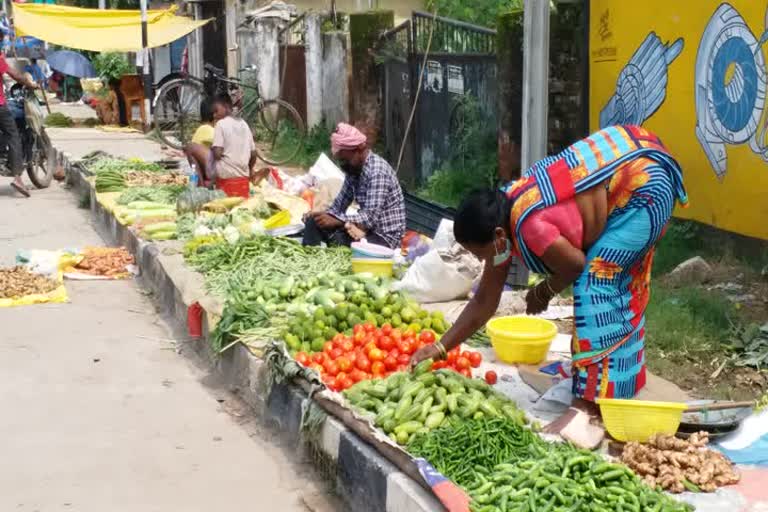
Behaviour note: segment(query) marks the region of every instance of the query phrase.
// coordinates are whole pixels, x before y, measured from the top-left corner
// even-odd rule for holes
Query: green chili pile
[[[427,433],[416,435],[407,446],[412,455],[425,458],[441,473],[466,489],[471,499],[471,512],[553,512],[558,511],[581,512],[627,511],[636,512],[686,512],[693,508],[648,487],[626,466],[607,462],[600,456],[591,452],[579,450],[567,444],[555,444],[546,442],[521,423],[501,418],[460,419],[455,417],[446,425]]]

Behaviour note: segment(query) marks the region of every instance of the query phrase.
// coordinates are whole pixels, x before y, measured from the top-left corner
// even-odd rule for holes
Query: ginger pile
[[[706,447],[709,441],[707,432],[699,432],[691,435],[687,441],[668,435],[655,435],[645,444],[634,442],[627,443],[623,451],[621,460],[641,477],[652,488],[659,487],[673,493],[680,493],[686,490],[712,492],[719,487],[738,483],[740,475],[729,460],[721,453]]]
[[[130,170],[123,172],[126,184],[130,187],[139,186],[172,185],[187,185],[187,180],[186,176],[174,172],[164,173],[136,170]]]
[[[27,267],[21,266],[16,266],[12,268],[4,268],[0,269],[0,298],[5,298],[16,299],[24,296],[36,294],[44,294],[53,291],[61,284],[45,276],[30,271]]]

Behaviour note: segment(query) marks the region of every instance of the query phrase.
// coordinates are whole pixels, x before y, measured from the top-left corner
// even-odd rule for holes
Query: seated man
[[[366,137],[359,130],[345,123],[340,123],[331,138],[332,151],[346,176],[341,191],[327,211],[313,211],[306,215],[303,245],[319,245],[322,241],[332,245],[351,245],[352,241],[364,238],[369,242],[395,249],[400,246],[405,230],[405,207],[402,191],[394,171],[387,162],[368,148]],[[347,209],[354,200],[359,205],[359,211],[353,215],[346,215]]]
[[[216,186],[230,196],[240,196],[247,199],[249,195],[250,172],[257,159],[255,144],[251,130],[247,123],[242,119],[233,115],[232,100],[226,95],[218,95],[213,102],[213,116],[215,121],[214,134],[212,146],[212,155],[215,166]]]

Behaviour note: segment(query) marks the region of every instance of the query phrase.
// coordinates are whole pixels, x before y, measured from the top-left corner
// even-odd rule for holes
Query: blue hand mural
[[[665,45],[655,33],[651,31],[619,74],[616,85],[616,91],[601,111],[599,120],[601,128],[618,124],[640,125],[655,113],[665,100],[669,66],[683,50],[684,42],[682,38],[677,39],[674,43]]]

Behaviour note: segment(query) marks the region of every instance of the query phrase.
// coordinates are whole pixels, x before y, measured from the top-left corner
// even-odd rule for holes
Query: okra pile
[[[398,372],[383,380],[362,381],[345,391],[345,395],[353,407],[361,411],[375,414],[374,423],[399,444],[405,445],[418,434],[425,434],[438,427],[448,425],[450,418],[504,418],[513,423],[523,425],[527,422],[525,416],[508,398],[492,389],[487,383],[479,379],[470,379],[450,370],[429,371],[433,361],[427,360],[419,364],[412,373]]]
[[[471,497],[471,512],[547,511],[594,512],[613,511],[652,512],[683,512],[693,509],[688,505],[677,502],[670,497],[645,485],[637,475],[624,465],[607,462],[598,454],[577,449],[568,444],[547,443],[526,427],[505,418],[490,418],[470,419],[454,418],[444,426],[413,438],[407,448],[412,455],[425,458],[442,474],[464,488]]]

